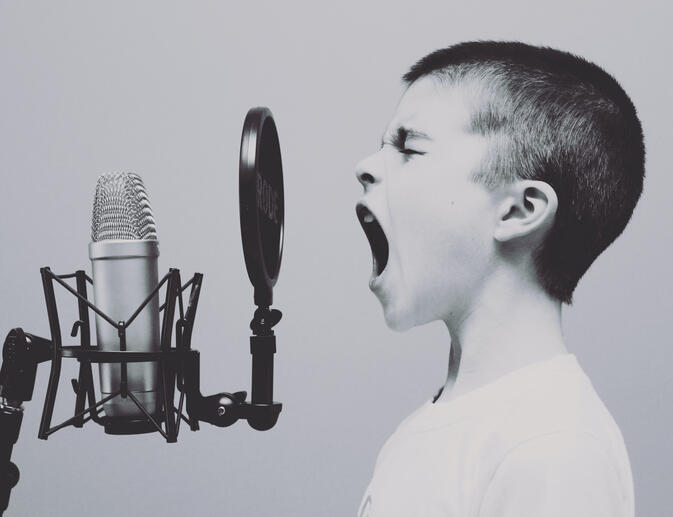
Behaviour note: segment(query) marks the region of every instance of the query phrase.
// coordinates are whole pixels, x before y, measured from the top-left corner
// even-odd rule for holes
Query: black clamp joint
[[[51,359],[53,354],[53,345],[51,341],[25,332],[20,328],[15,328],[10,331],[6,337],[3,347],[2,356],[2,366],[0,370],[0,395],[8,400],[21,402],[31,400],[34,388],[37,368],[37,364]]]
[[[267,307],[258,307],[250,324],[253,334],[250,338],[250,349],[252,356],[252,388],[251,401],[247,406],[247,419],[250,426],[257,430],[267,430],[274,426],[282,408],[282,404],[273,401],[273,385],[274,357],[276,350],[276,338],[272,329],[280,320],[283,314],[278,310]]]
[[[259,307],[255,310],[253,319],[250,324],[250,328],[253,332],[253,334],[258,336],[265,335],[273,335],[273,327],[279,322],[282,317],[282,312],[276,309],[271,309],[267,306]]]
[[[205,421],[213,425],[220,427],[227,427],[233,424],[239,419],[245,417],[245,399],[248,394],[244,391],[232,393],[221,393],[201,398],[199,404],[199,420]]]

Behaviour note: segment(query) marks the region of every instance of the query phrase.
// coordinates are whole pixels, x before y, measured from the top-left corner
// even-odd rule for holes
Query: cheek
[[[401,195],[396,201],[408,207],[395,218],[396,235],[400,239],[399,248],[406,278],[427,293],[440,293],[463,284],[467,285],[483,274],[483,268],[488,262],[492,241],[489,204],[487,198],[471,188],[457,188],[425,189],[422,199],[415,199],[410,191]]]
[[[406,249],[422,251],[426,253],[431,252],[440,256],[450,251],[459,253],[462,248],[468,254],[479,242],[478,234],[483,233],[484,219],[487,213],[487,206],[480,197],[476,196],[462,185],[452,184],[446,181],[412,181],[406,178],[401,178],[395,184],[391,184],[388,193],[390,223],[400,246]]]

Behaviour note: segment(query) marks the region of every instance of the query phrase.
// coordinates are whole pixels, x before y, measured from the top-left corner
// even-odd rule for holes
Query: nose
[[[376,153],[359,162],[356,167],[356,172],[355,172],[357,180],[361,183],[365,190],[366,190],[373,185],[381,181],[380,166],[377,159],[378,153]]]

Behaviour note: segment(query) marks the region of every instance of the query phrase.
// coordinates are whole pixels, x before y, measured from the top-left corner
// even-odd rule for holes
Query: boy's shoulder
[[[496,411],[493,419],[486,419],[493,427],[482,434],[482,465],[488,473],[489,482],[484,489],[483,509],[491,503],[494,512],[484,510],[484,515],[499,515],[497,508],[501,508],[503,500],[536,501],[535,492],[554,492],[559,498],[567,500],[562,507],[571,513],[593,507],[598,515],[607,510],[609,515],[633,515],[633,482],[628,454],[620,429],[591,382],[573,355],[567,355],[533,369],[529,375],[522,375],[504,403],[501,411]]]
[[[395,431],[381,453],[398,440],[413,439],[413,435],[434,436],[441,442],[443,436],[460,434],[475,452],[489,463],[505,457],[509,451],[546,436],[552,436],[551,440],[582,441],[595,446],[620,463],[628,462],[622,435],[616,423],[574,355],[564,354],[545,361],[529,365],[506,375],[487,385],[448,401],[434,403],[429,400],[404,420]]]
[[[535,436],[559,432],[584,433],[601,437],[605,434],[618,430],[614,420],[586,374],[573,354],[565,354],[540,363],[531,365],[513,373],[502,388],[503,394],[501,399],[502,409],[494,414],[495,419],[501,418],[501,432],[515,440],[524,440]]]

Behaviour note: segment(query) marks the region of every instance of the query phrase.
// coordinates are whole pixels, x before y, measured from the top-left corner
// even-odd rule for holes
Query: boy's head
[[[597,256],[622,232],[641,193],[644,173],[644,150],[641,126],[631,101],[616,81],[599,67],[566,52],[509,42],[471,42],[433,52],[416,63],[404,77],[408,87],[385,134],[380,151],[360,162],[357,174],[366,191],[359,214],[369,238],[375,256],[375,271],[370,285],[382,301],[389,325],[402,328],[448,317],[447,311],[460,311],[460,302],[477,297],[484,281],[498,265],[515,263],[530,271],[530,279],[553,298],[570,304],[577,282]]]

